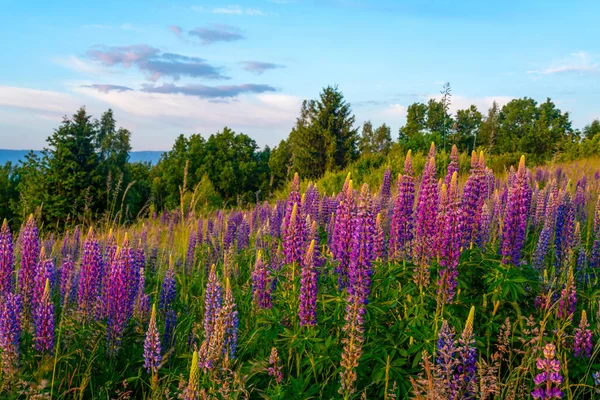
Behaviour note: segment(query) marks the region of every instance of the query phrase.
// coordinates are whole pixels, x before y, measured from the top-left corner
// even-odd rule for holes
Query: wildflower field
[[[600,311],[600,226],[599,173],[544,167],[528,170],[524,158],[499,178],[485,164],[484,156],[473,153],[470,174],[458,177],[458,153],[454,147],[446,174],[437,174],[433,145],[421,174],[414,174],[410,151],[396,181],[388,167],[378,188],[352,181],[352,176],[331,196],[309,183],[302,192],[299,177],[295,176],[286,199],[245,209],[222,210],[199,216],[186,206],[123,226],[78,226],[59,236],[38,226],[33,216],[19,229],[4,221],[0,233],[0,398],[114,399],[141,398],[167,399],[307,398],[426,399],[572,399],[600,397],[598,346]]]

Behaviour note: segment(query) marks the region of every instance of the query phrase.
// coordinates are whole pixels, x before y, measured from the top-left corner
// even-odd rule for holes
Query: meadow
[[[244,208],[224,209],[196,215],[193,193],[182,191],[180,208],[153,214],[127,225],[109,224],[79,225],[62,234],[46,231],[34,215],[20,227],[10,227],[5,219],[0,234],[0,355],[2,363],[0,390],[1,398],[114,399],[236,399],[240,398],[451,399],[593,398],[600,396],[599,347],[600,293],[598,287],[600,260],[600,175],[592,162],[528,169],[525,160],[495,175],[481,154],[472,153],[469,173],[459,173],[459,155],[454,147],[444,174],[437,169],[434,145],[415,173],[411,153],[395,163],[404,165],[396,178],[385,165],[374,182],[361,182],[359,173],[329,177],[329,185],[301,182],[297,174],[279,200]]]

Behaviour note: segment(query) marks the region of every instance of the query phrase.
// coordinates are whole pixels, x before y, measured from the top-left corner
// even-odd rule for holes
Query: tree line
[[[186,206],[207,209],[245,204],[268,199],[297,172],[305,179],[317,179],[327,172],[344,169],[362,157],[387,154],[396,146],[401,151],[426,152],[432,141],[444,151],[455,145],[464,152],[480,149],[492,155],[513,155],[528,154],[532,161],[540,163],[556,158],[568,159],[598,154],[600,147],[600,121],[595,120],[581,131],[574,129],[568,112],[563,112],[549,99],[542,103],[526,97],[512,100],[502,107],[495,103],[484,114],[474,105],[451,114],[449,110],[452,99],[450,86],[446,83],[439,99],[430,99],[427,103],[417,102],[408,106],[406,122],[394,140],[390,127],[384,124],[375,128],[369,120],[358,126],[350,104],[336,86],[325,87],[316,99],[304,101],[295,124],[288,136],[272,149],[267,146],[261,149],[251,137],[226,128],[205,138],[201,134],[179,135],[170,150],[164,153],[157,164],[129,161],[131,131],[118,127],[111,109],[96,120],[82,107],[72,117],[66,117],[49,138],[41,157],[32,152],[18,165],[8,163],[0,168],[0,216],[19,224],[29,213],[38,213],[38,218],[46,225],[60,229],[66,225],[102,220],[108,223],[131,221],[141,214],[176,208],[186,202]]]

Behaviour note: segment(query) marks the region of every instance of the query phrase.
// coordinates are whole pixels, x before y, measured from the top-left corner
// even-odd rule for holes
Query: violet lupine
[[[34,347],[39,353],[50,353],[54,347],[55,323],[55,314],[54,305],[51,298],[50,279],[46,278],[42,296],[34,305],[33,318],[35,330]]]
[[[440,394],[449,399],[455,398],[456,382],[455,383],[457,362],[456,353],[457,352],[453,329],[445,319],[438,334],[438,339],[436,349],[436,371],[441,384],[439,388],[441,392]]]
[[[546,213],[546,208],[548,200],[548,195],[547,190],[539,190],[538,188],[536,198],[536,207],[535,211],[534,224],[537,226],[541,225],[544,221],[544,216]],[[536,181],[536,187],[538,184]]]
[[[338,285],[341,290],[348,285],[349,275],[349,268],[351,256],[351,246],[353,227],[353,215],[355,211],[355,206],[354,195],[350,178],[350,174],[347,175],[344,186],[340,195],[340,200],[336,209],[333,230],[330,244],[333,258],[336,262],[335,270],[338,275]]]
[[[544,264],[544,260],[548,251],[550,241],[554,232],[555,221],[556,219],[555,208],[555,201],[554,194],[551,192],[546,209],[544,224],[539,236],[537,245],[533,257],[533,265],[536,269],[541,270]]]
[[[527,220],[531,198],[531,190],[528,182],[527,171],[525,164],[525,157],[521,156],[518,170],[514,176],[514,183],[509,187],[508,196],[502,232],[501,254],[503,263],[511,263],[515,265],[520,265],[522,248],[524,243],[527,226]]]
[[[414,280],[420,288],[429,284],[429,263],[436,251],[435,241],[438,236],[437,215],[439,200],[439,195],[436,177],[435,154],[435,147],[432,142],[430,153],[434,153],[429,158],[423,173],[417,203],[415,223],[415,234],[414,255],[417,266],[415,270]]]
[[[449,184],[450,185],[453,173],[455,172],[458,173],[459,171],[459,162],[458,164],[459,158],[458,149],[456,145],[453,145],[451,149],[450,157],[450,164],[449,162],[447,169],[447,173],[444,182],[448,188]]]
[[[587,319],[587,315],[585,310],[583,310],[580,322],[578,328],[575,329],[574,338],[574,357],[591,358],[593,349],[592,333],[589,328],[589,324]]]
[[[594,239],[591,250],[590,255],[589,265],[591,270],[594,271],[597,269],[600,264],[600,194],[597,199],[594,212],[593,225],[593,229]]]
[[[463,221],[462,209],[460,206],[460,197],[456,172],[454,172],[448,190],[448,199],[443,222],[440,227],[442,234],[440,240],[439,254],[440,276],[438,283],[438,299],[441,304],[447,304],[452,302],[456,292],[458,272],[457,268],[459,261],[461,249],[461,241],[463,232],[462,227]]]
[[[69,233],[67,230],[63,238],[61,249],[61,258],[62,260],[66,259],[67,256],[71,255],[70,252],[70,240]]]
[[[76,226],[73,234],[72,243],[72,248],[71,248],[74,260],[77,260],[79,255],[80,244],[81,240],[81,231],[79,226]]]
[[[216,274],[216,268],[214,264],[210,268],[205,294],[204,307],[204,339],[209,345],[214,332],[213,331],[214,325],[218,312],[222,305],[222,288]]]
[[[223,344],[223,352],[231,359],[235,358],[237,350],[237,344],[239,320],[237,308],[229,280],[227,277],[223,305],[219,311],[218,319],[222,319],[222,323],[224,327],[225,332]]]
[[[556,224],[554,240],[554,253],[555,251],[554,265],[558,272],[563,264],[567,262],[569,252],[572,243],[574,228],[574,210],[572,202],[571,195],[568,191],[570,185],[570,181],[567,185],[567,189],[562,194],[561,199],[557,207],[556,216]]]
[[[562,319],[571,319],[575,311],[577,300],[577,294],[574,277],[571,270],[568,275],[566,283],[561,291],[560,297],[558,302],[558,306],[557,313],[558,317]]]
[[[294,180],[293,189],[289,197],[284,220],[283,233],[283,243],[285,255],[285,263],[290,264],[295,263],[301,265],[303,255],[305,248],[306,232],[305,227],[305,223],[302,212],[301,201],[297,201],[299,194],[296,189],[296,180]]]
[[[18,273],[19,292],[21,295],[23,309],[29,311],[32,305],[31,303],[34,291],[34,276],[40,253],[40,240],[38,234],[38,229],[32,214],[21,231],[21,267]]]
[[[79,276],[78,299],[78,308],[84,322],[92,315],[93,308],[98,296],[101,292],[101,288],[103,272],[102,255],[100,247],[98,242],[95,238],[91,227],[84,243],[83,253],[81,261]]]
[[[388,206],[390,202],[391,196],[391,168],[388,166],[385,171],[384,174],[378,198],[378,212],[386,212]]]
[[[20,319],[21,311],[21,301],[19,295],[3,291],[4,295],[0,294],[0,345],[2,364],[2,371],[6,379],[10,379],[16,376],[19,364],[21,325]]]
[[[237,233],[237,246],[238,250],[244,249],[249,246],[250,225],[249,225],[247,220],[243,219],[238,228]]]
[[[365,307],[368,301],[368,296],[370,292],[371,278],[371,269],[373,242],[373,223],[372,202],[367,183],[361,190],[361,194],[355,230],[353,235],[352,262],[350,270],[350,283],[348,289],[344,329],[345,337],[341,340],[344,344],[341,365],[343,369],[340,375],[341,384],[338,392],[347,398],[356,391],[354,384],[357,378],[356,371],[362,351],[362,345],[364,341],[364,317],[366,313]]]
[[[145,293],[145,273],[144,268],[140,268],[139,278],[136,298],[134,302],[134,306],[133,313],[134,317],[140,322],[146,324],[150,310],[150,296]]]
[[[413,238],[413,210],[415,195],[415,190],[411,154],[410,149],[406,156],[404,167],[404,174],[398,176],[397,186],[398,192],[393,208],[390,230],[389,245],[389,257],[395,260],[399,260],[409,254],[408,249]]]
[[[482,207],[478,231],[477,230],[476,245],[484,251],[490,239],[491,228],[492,216],[489,210],[488,205],[484,203]]]
[[[256,259],[252,276],[253,292],[253,300],[255,305],[260,308],[268,309],[272,307],[271,298],[269,272],[267,265],[263,259],[261,250],[258,250]]]
[[[71,255],[68,254],[63,260],[62,264],[60,268],[60,279],[59,288],[61,304],[65,304],[70,302],[75,294],[74,276],[75,274],[74,267],[74,263],[71,258]]]
[[[193,267],[195,260],[196,247],[197,243],[197,239],[196,234],[193,229],[190,232],[188,242],[185,265],[186,267],[186,271],[188,271]]]
[[[35,273],[34,282],[33,303],[38,304],[43,296],[45,288],[46,280],[48,280],[50,284],[50,292],[54,288],[54,284],[56,280],[56,269],[53,260],[45,257],[45,251],[42,249],[40,256],[40,260],[37,265]]]
[[[464,229],[463,245],[467,247],[471,246],[476,237],[481,215],[480,214],[488,192],[485,171],[485,161],[482,153],[477,157],[475,151],[472,152],[471,173],[465,185],[461,205],[464,217],[463,229]]]
[[[477,392],[477,354],[476,343],[473,332],[475,307],[472,306],[463,331],[458,340],[457,353],[458,362],[456,370],[456,398],[461,399],[474,399]]]
[[[143,358],[144,356],[144,366],[149,373],[156,374],[160,366],[162,359],[160,338],[156,318],[156,305],[153,304],[148,328],[145,336]]]
[[[177,323],[177,314],[173,308],[169,308],[166,312],[165,317],[165,329],[163,337],[163,343],[165,347],[170,348],[173,343],[175,330]]]
[[[176,296],[176,285],[174,267],[173,262],[171,256],[169,259],[169,267],[166,272],[163,281],[159,299],[159,310],[164,311],[171,308],[175,300]]]
[[[269,359],[268,375],[274,378],[277,384],[280,384],[283,380],[282,368],[281,361],[279,357],[278,352],[276,347],[272,347]]]
[[[123,331],[128,322],[129,314],[129,305],[128,278],[126,268],[127,253],[121,249],[117,250],[109,269],[104,301],[107,318],[107,352],[110,357],[116,356],[120,347]]]
[[[383,226],[382,218],[381,213],[378,213],[376,217],[375,228],[374,249],[374,253],[375,259],[381,261],[385,260],[386,256],[385,239],[385,234]]]
[[[544,358],[537,358],[536,367],[541,372],[534,377],[534,381],[536,388],[532,391],[531,396],[535,399],[558,399],[562,398],[562,392],[560,389],[563,379],[560,373],[560,362],[558,358],[555,358],[556,352],[555,344],[549,343],[545,345],[543,350]]]
[[[11,232],[6,219],[4,219],[0,232],[0,294],[12,292],[13,286],[14,262],[12,233]]]
[[[300,326],[312,326],[316,325],[316,306],[318,290],[317,283],[317,274],[315,266],[315,240],[313,239],[308,247],[302,268],[299,299],[299,312]]]

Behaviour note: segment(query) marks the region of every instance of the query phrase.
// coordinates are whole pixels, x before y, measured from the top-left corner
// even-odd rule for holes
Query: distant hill
[[[155,165],[158,161],[163,152],[161,151],[132,151],[130,154],[130,162],[149,162],[154,165]],[[28,154],[29,150],[20,150],[0,149],[0,165],[4,165],[5,163],[11,161],[14,165],[20,161],[24,161],[26,154]],[[41,151],[34,151],[36,154],[41,155]]]

